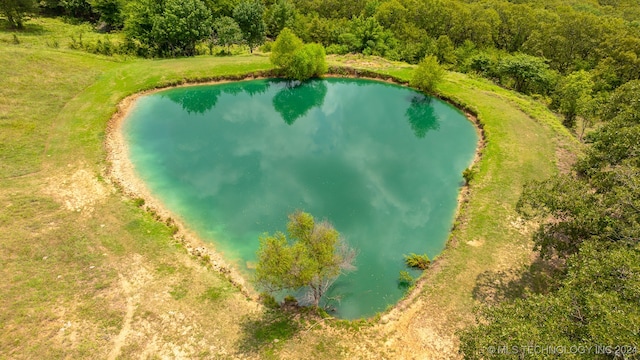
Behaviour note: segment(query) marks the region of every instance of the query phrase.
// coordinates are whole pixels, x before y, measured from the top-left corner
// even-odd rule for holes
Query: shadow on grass
[[[0,19],[0,32],[11,32],[21,34],[29,34],[40,35],[50,32],[41,25],[32,23],[27,19],[24,23],[22,28],[14,28],[10,26],[8,20],[4,19]]]
[[[238,343],[239,351],[244,354],[259,354],[263,352],[272,350],[284,341],[290,339],[294,336],[302,329],[302,325],[299,320],[296,312],[277,309],[267,309],[263,313],[248,317],[241,322],[242,335]]]
[[[524,298],[531,294],[544,294],[557,288],[559,280],[562,276],[561,265],[552,261],[548,261],[537,258],[531,265],[524,269],[505,270],[499,271],[486,271],[478,275],[475,286],[472,293],[475,299],[487,305],[495,305],[507,300],[513,300],[519,298]]]

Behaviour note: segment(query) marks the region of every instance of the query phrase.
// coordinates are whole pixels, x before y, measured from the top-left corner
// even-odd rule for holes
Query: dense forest
[[[71,21],[90,21],[99,32],[123,32],[125,41],[92,49],[108,54],[121,53],[144,57],[170,57],[212,54],[215,46],[227,54],[231,46],[243,45],[253,52],[257,47],[269,52],[272,41],[287,27],[306,43],[320,43],[328,54],[362,53],[415,64],[432,55],[445,69],[483,76],[502,86],[540,99],[563,118],[563,122],[585,146],[585,154],[579,158],[568,173],[527,185],[518,204],[518,213],[538,225],[533,238],[539,258],[526,276],[536,277],[540,283],[514,298],[480,309],[477,326],[461,332],[461,350],[468,358],[491,356],[485,351],[492,346],[541,344],[556,345],[610,346],[609,355],[622,356],[623,349],[614,346],[640,346],[640,4],[634,0],[489,0],[485,1],[461,0],[275,0],[42,0],[3,0],[0,10],[14,27],[21,27],[28,15],[65,16]]]

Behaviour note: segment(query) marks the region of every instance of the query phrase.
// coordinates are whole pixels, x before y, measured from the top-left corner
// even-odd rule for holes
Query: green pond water
[[[278,80],[259,80],[171,89],[140,97],[127,118],[123,131],[129,145],[130,158],[139,176],[162,202],[205,240],[213,242],[216,249],[250,277],[260,234],[286,229],[287,215],[297,209],[309,212],[317,218],[329,220],[358,253],[356,260],[357,270],[340,277],[329,291],[328,297],[340,297],[331,303],[335,315],[346,319],[371,316],[399,300],[406,291],[398,286],[399,271],[404,270],[403,254],[426,253],[432,258],[443,250],[453,221],[463,170],[471,163],[478,140],[474,127],[456,107],[400,86],[367,80],[329,79],[311,81],[300,85]]]

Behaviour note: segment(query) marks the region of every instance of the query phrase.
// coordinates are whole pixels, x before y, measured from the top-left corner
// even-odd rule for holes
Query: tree
[[[425,57],[414,71],[413,75],[410,82],[410,86],[422,91],[429,93],[433,93],[437,84],[441,81],[444,76],[444,71],[438,62],[437,58],[431,55]]]
[[[556,104],[560,112],[564,117],[564,125],[568,128],[573,128],[575,125],[577,115],[584,117],[588,114],[589,109],[589,105],[592,99],[591,94],[594,84],[589,73],[583,70],[572,73],[568,75],[559,82],[556,88]]]
[[[535,345],[543,348],[566,348],[564,356],[575,359],[586,358],[596,358],[594,346],[611,342],[623,343],[636,348],[640,345],[638,326],[640,319],[640,308],[637,304],[640,300],[640,250],[621,246],[607,248],[588,243],[568,263],[568,274],[558,290],[548,294],[531,294],[528,298],[511,301],[495,306],[484,307],[477,316],[479,325],[467,328],[460,335],[460,351],[466,359],[514,358],[541,359],[550,358],[549,354],[529,352],[523,347]],[[568,352],[572,348],[592,349],[588,356]],[[606,358],[627,358],[610,347]],[[497,355],[498,347],[508,350],[511,356]]]
[[[242,33],[239,26],[234,19],[229,17],[223,16],[214,21],[213,26],[213,32],[212,36],[217,44],[227,47],[227,52],[230,52],[229,47],[234,44],[238,44],[242,39]]]
[[[289,68],[285,69],[285,76],[296,80],[303,81],[313,77],[318,77],[326,73],[328,69],[325,58],[326,57],[324,48],[318,44],[313,43],[303,45],[301,48],[294,52],[291,64]]]
[[[193,56],[196,54],[195,47],[196,43],[207,38],[211,32],[211,16],[209,11],[200,0],[166,0],[165,7],[162,17],[156,19],[152,33],[155,39],[158,51],[161,56]]]
[[[297,37],[291,29],[285,27],[281,32],[273,44],[271,49],[270,60],[273,65],[279,68],[288,68],[292,62],[293,54],[297,50],[303,46],[302,40]]]
[[[251,53],[260,44],[264,43],[265,37],[265,25],[263,20],[264,14],[264,7],[259,0],[244,0],[235,7],[233,13],[233,17],[238,24],[243,34],[243,38],[249,47]]]
[[[89,21],[95,20],[96,15],[93,10],[91,4],[86,0],[60,0],[60,4],[63,8],[66,15],[74,18]]]
[[[303,45],[302,41],[289,29],[285,27],[272,46],[272,52],[270,56],[271,61],[285,77],[302,81],[315,76],[320,76],[327,72],[327,67],[324,48],[318,44],[309,44]]]
[[[283,232],[277,232],[272,235],[263,235],[260,239],[260,246],[258,252],[258,261],[255,277],[257,284],[268,291],[294,290],[307,289],[307,301],[314,306],[319,306],[321,298],[338,276],[345,271],[352,270],[356,252],[347,246],[336,229],[329,223],[325,221],[317,223],[310,214],[301,211],[297,211],[290,215],[287,227],[288,238]]]
[[[209,37],[211,33],[211,16],[209,11],[200,0],[167,0],[163,1],[145,0],[131,2],[127,19],[125,23],[125,33],[128,39],[138,41],[141,48],[150,55],[165,57],[180,56],[194,56],[196,52],[196,43]]]
[[[32,12],[35,8],[36,4],[34,0],[2,0],[0,3],[0,13],[6,16],[10,26],[14,28],[22,28],[24,20],[26,14]]]
[[[519,92],[526,93],[538,92],[539,93],[545,93],[549,88],[551,81],[550,72],[549,74],[548,66],[543,59],[537,57],[524,54],[507,55],[502,59],[498,65],[498,75],[503,78],[511,79],[513,82],[513,89]]]
[[[436,40],[435,45],[434,54],[437,58],[440,63],[445,64],[455,64],[457,60],[453,43],[447,35],[442,35]]]
[[[266,14],[266,24],[267,34],[273,38],[277,37],[285,27],[291,28],[294,24],[296,15],[295,6],[288,0],[279,0],[274,4],[273,4]]]
[[[122,28],[123,24],[123,16],[122,12],[123,4],[123,0],[92,0],[91,3],[92,8],[99,14],[99,21],[104,24],[104,30],[109,31]]]

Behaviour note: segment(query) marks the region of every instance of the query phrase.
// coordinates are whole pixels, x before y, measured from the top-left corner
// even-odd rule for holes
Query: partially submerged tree
[[[258,252],[258,263],[256,269],[256,281],[259,286],[271,292],[286,290],[294,290],[307,289],[306,297],[309,303],[318,307],[322,297],[341,273],[354,269],[355,251],[348,247],[336,229],[330,223],[323,221],[317,224],[312,215],[301,211],[297,211],[290,215],[287,227],[288,238],[283,232],[277,232],[272,235],[265,235],[260,238],[260,246]]]

